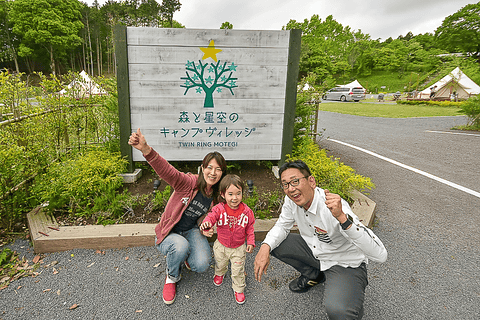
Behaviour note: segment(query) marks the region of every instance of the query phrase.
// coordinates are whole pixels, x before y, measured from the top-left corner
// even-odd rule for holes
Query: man
[[[295,268],[302,275],[288,284],[292,292],[305,292],[317,284],[324,282],[324,305],[330,319],[361,319],[363,315],[363,307],[365,288],[368,283],[366,265],[369,260],[383,262],[387,260],[387,251],[382,243],[371,230],[363,226],[346,201],[336,194],[318,188],[308,166],[301,160],[285,163],[279,170],[282,186],[286,195],[282,211],[276,224],[268,233],[256,256],[254,266],[256,280],[261,281],[262,274],[266,273],[270,260],[270,254]],[[297,224],[300,234],[289,233],[295,223]]]

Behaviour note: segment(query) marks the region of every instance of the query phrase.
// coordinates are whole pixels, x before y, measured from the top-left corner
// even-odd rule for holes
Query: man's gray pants
[[[348,267],[334,266],[324,272],[326,279],[324,283],[324,303],[329,319],[361,319],[363,316],[363,306],[365,293],[365,289],[368,284],[367,272],[365,263],[362,263],[359,267],[355,268]],[[320,262],[313,256],[312,252],[300,234],[290,233],[284,241],[270,253],[276,258],[290,265],[302,274],[310,279],[316,279],[320,274]]]

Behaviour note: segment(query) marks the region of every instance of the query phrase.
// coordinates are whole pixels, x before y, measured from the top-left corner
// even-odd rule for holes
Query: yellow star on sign
[[[200,48],[204,53],[202,60],[204,60],[210,57],[211,58],[216,62],[217,62],[217,59],[216,54],[222,51],[221,49],[216,49],[214,45],[214,40],[211,40],[209,46],[205,48],[206,47],[200,47]]]

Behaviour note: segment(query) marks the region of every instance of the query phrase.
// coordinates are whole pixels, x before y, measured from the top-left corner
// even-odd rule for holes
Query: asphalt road
[[[453,126],[466,123],[465,117],[449,117],[398,119],[372,118],[321,112],[319,116],[319,128],[326,128],[325,133],[319,144],[361,174],[370,177],[377,186],[369,195],[377,204],[375,233],[381,238],[390,254],[385,264],[370,264],[369,269],[370,286],[367,295],[365,319],[480,319],[480,160],[480,133],[450,131]]]
[[[385,264],[370,263],[368,267],[370,285],[366,288],[365,319],[480,319],[479,227],[480,199],[476,196],[369,154],[330,140],[323,139],[319,142],[360,174],[371,177],[378,187],[369,196],[377,203],[375,232],[387,247],[389,258]],[[226,278],[222,286],[216,287],[213,283],[213,268],[201,275],[186,270],[179,285],[175,304],[168,306],[163,303],[161,294],[165,273],[165,260],[153,246],[147,247],[107,250],[102,255],[92,250],[75,250],[44,255],[38,277],[19,279],[0,292],[0,319],[266,319],[327,319],[321,304],[324,286],[320,285],[303,294],[295,294],[289,291],[287,283],[298,275],[293,269],[273,258],[268,274],[259,283],[253,280],[253,260],[256,252],[247,256],[247,275],[246,304],[240,305],[235,304],[230,278]],[[479,154],[480,136],[425,132],[426,130],[447,131],[454,125],[466,123],[463,117],[403,119],[368,118],[321,112],[319,124],[330,138],[363,148],[480,193]],[[31,261],[34,257],[33,250],[28,241],[18,241],[9,246]]]

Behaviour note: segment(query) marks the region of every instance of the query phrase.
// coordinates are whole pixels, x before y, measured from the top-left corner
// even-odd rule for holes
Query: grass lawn
[[[448,116],[455,116],[462,115],[457,107],[444,107],[421,105],[401,105],[394,103],[383,104],[373,103],[369,103],[359,102],[361,103],[350,102],[336,103],[322,102],[319,106],[319,110],[353,115],[373,117],[398,118],[423,117]]]

